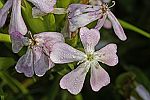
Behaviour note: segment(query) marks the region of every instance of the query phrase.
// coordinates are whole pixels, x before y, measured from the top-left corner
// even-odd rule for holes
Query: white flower
[[[110,44],[101,49],[97,51],[95,51],[95,47],[98,43],[100,38],[100,34],[98,30],[97,29],[93,29],[89,30],[88,28],[84,27],[80,29],[80,37],[85,50],[85,53],[75,49],[72,47],[64,43],[57,43],[52,47],[52,51],[50,55],[51,60],[55,63],[61,63],[59,64],[72,62],[76,61],[80,61],[78,62],[81,63],[77,68],[66,75],[61,79],[60,84],[61,88],[66,89],[71,93],[73,94],[77,94],[81,91],[86,75],[90,68],[91,68],[91,75],[90,82],[91,86],[94,91],[98,91],[104,86],[108,85],[110,82],[110,78],[107,72],[99,65],[98,61],[102,63],[104,63],[110,66],[113,66],[117,64],[118,62],[118,58],[116,54],[117,50],[117,48],[116,44]]]

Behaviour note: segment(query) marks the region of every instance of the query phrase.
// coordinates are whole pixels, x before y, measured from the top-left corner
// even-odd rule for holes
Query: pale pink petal
[[[109,19],[112,23],[112,25],[114,29],[115,33],[119,38],[119,39],[123,40],[123,41],[127,39],[127,38],[122,27],[117,19],[111,11],[106,12],[108,13],[108,17]]]
[[[14,32],[10,33],[10,35],[12,43],[12,50],[14,53],[18,53],[22,48],[24,45],[28,44],[28,38],[23,36],[21,33],[17,32]]]
[[[49,69],[55,66],[55,65],[50,58],[48,58],[49,60]]]
[[[94,27],[99,30],[103,27],[103,26],[105,22],[107,16],[105,15],[103,16],[102,14],[102,18],[99,19],[96,26]]]
[[[56,3],[56,0],[27,0],[30,2],[34,4],[37,8],[46,13],[51,13],[49,12],[53,11],[53,8]]]
[[[43,51],[42,47],[37,46],[33,46],[32,48],[34,56],[34,64],[38,62],[41,58],[42,53]]]
[[[44,32],[34,35],[34,38],[39,41],[40,41],[40,42],[44,47],[43,46],[44,51],[48,56],[51,50],[53,45],[58,42],[64,42],[65,41],[63,35],[61,33],[53,32]]]
[[[31,77],[34,75],[33,66],[33,56],[32,49],[28,49],[28,50],[25,55],[22,56],[18,61],[15,67],[16,71],[20,73],[24,73],[26,75],[24,76]]]
[[[118,62],[118,56],[116,55],[117,51],[117,45],[115,44],[109,44],[107,45],[98,51],[96,51],[94,55],[95,55],[95,57],[97,60],[110,66],[115,66]]]
[[[106,19],[104,24],[103,27],[107,29],[111,29],[112,28],[112,24],[110,20]]]
[[[27,28],[22,17],[21,12],[21,1],[23,0],[13,0],[13,4],[11,16],[9,28],[9,33],[11,34],[13,32],[18,32],[22,34],[23,35],[25,35],[27,32]]]
[[[48,69],[49,71],[50,66],[49,68],[49,60],[48,56],[47,56],[43,53],[41,53],[40,59],[34,63],[34,70],[36,75],[40,77],[44,75],[45,74]]]
[[[88,28],[84,27],[80,29],[80,37],[85,50],[85,52],[94,52],[95,51],[95,47],[98,43],[100,39],[100,34],[98,30],[96,29],[91,29],[89,30]]]
[[[73,4],[69,5],[69,6],[67,10],[68,10],[68,18],[71,18],[85,13],[92,12],[96,11],[100,9],[100,6],[96,6],[83,4]]]
[[[3,8],[0,9],[0,28],[3,27],[3,26],[5,23],[10,7],[11,9],[12,4],[12,0],[7,0],[7,1],[3,7]]]
[[[86,61],[85,63],[83,63],[80,65],[74,70],[67,74],[62,78],[60,82],[60,86],[62,89],[66,89],[71,93],[75,95],[79,93],[82,89],[86,75],[89,69],[89,65]]]
[[[93,91],[98,91],[104,86],[108,85],[110,82],[110,78],[107,72],[100,66],[98,62],[93,62],[95,63],[91,64],[91,72],[90,83]]]
[[[85,58],[85,54],[84,53],[80,51],[75,49],[67,44],[63,43],[57,43],[53,45],[51,54],[50,55],[51,60],[55,63],[67,63],[77,61],[83,60]]]
[[[56,40],[57,41],[64,42],[64,38],[62,34],[57,32],[44,32],[34,35],[35,38],[40,38],[44,40],[45,42],[48,41]]]
[[[77,30],[78,28],[83,27],[96,20],[100,18],[101,14],[100,13],[102,12],[98,11],[93,11],[95,12],[89,12],[81,14],[71,18],[69,18],[69,28],[71,32],[73,32]]]

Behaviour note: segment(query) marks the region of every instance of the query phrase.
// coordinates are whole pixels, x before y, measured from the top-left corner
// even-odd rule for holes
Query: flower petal
[[[69,13],[68,14],[68,18],[70,18],[74,17],[78,15],[80,15],[84,13],[92,12],[96,11],[100,9],[100,6],[95,6],[83,4],[73,4],[69,5],[68,9],[67,9]]]
[[[62,78],[60,82],[60,86],[62,89],[66,89],[71,93],[76,95],[77,94],[80,92],[83,86],[84,81],[87,73],[89,69],[89,65],[86,61],[85,63],[83,63],[80,65],[74,70],[67,74]]]
[[[112,23],[115,33],[119,38],[119,39],[123,40],[123,41],[127,39],[127,38],[122,27],[117,19],[111,11],[106,12],[108,13],[108,17],[109,19]]]
[[[12,50],[14,53],[18,53],[22,48],[22,47],[28,43],[28,38],[23,36],[21,33],[17,32],[14,32],[10,33],[10,35],[12,43]]]
[[[67,63],[77,61],[83,60],[85,56],[85,54],[84,53],[80,51],[75,49],[67,44],[63,43],[57,43],[53,45],[51,54],[50,55],[51,60],[55,63]]]
[[[105,22],[107,16],[105,15],[103,16],[102,14],[102,18],[99,19],[96,26],[94,27],[99,30],[103,27],[103,26]]]
[[[110,20],[106,19],[104,23],[103,27],[107,29],[111,29],[112,28],[112,24]]]
[[[98,11],[93,11],[95,12],[90,12],[78,15],[74,17],[70,18],[69,19],[69,26],[70,24],[69,28],[71,32],[73,32],[77,30],[78,28],[83,27],[96,20],[100,18],[101,14],[100,13],[102,12]]]
[[[110,66],[115,66],[118,62],[118,56],[116,55],[117,51],[117,45],[115,44],[109,44],[107,45],[98,51],[96,51],[94,55],[95,55],[95,57],[97,60]]]
[[[3,26],[5,23],[10,7],[11,9],[12,4],[12,0],[8,0],[3,7],[3,8],[0,9],[0,28],[3,27]]]
[[[21,12],[21,0],[13,0],[13,4],[11,17],[10,21],[9,30],[10,35],[12,32],[19,32],[23,35],[25,35],[27,32],[27,28],[22,17]]]
[[[45,15],[48,14],[42,11],[36,7],[33,7],[32,10],[32,14],[33,18],[37,18]]]
[[[39,60],[38,61],[34,63],[34,70],[36,75],[40,77],[44,75],[45,74],[48,69],[49,71],[50,66],[49,68],[49,61],[48,56],[47,56],[43,53],[42,53]]]
[[[53,8],[56,3],[56,0],[27,0],[30,2],[34,4],[37,8],[46,13],[51,13],[49,12],[53,11]]]
[[[107,72],[100,66],[98,62],[93,62],[95,63],[91,64],[92,65],[91,68],[91,74],[90,83],[93,91],[98,91],[104,86],[108,85],[110,82],[110,78]]]
[[[24,73],[26,75],[24,76],[31,77],[34,75],[33,66],[33,56],[32,49],[28,49],[28,50],[25,55],[22,56],[18,61],[15,67],[16,71],[20,73]]]
[[[88,28],[84,27],[80,29],[80,37],[85,50],[85,52],[94,52],[95,51],[95,47],[98,43],[100,39],[100,34],[98,30],[96,29],[91,29],[89,30]]]
[[[43,32],[35,35],[34,34],[34,38],[38,40],[39,42],[40,40],[40,42],[44,47],[43,46],[45,53],[47,53],[48,56],[50,52],[53,45],[58,42],[64,42],[65,41],[63,35],[61,33],[53,32]]]
[[[42,47],[38,46],[36,46],[32,47],[32,48],[34,56],[34,64],[38,62],[41,58],[43,50]]]
[[[55,40],[64,42],[65,41],[63,35],[61,33],[55,32],[44,32],[34,35],[35,38],[40,38],[44,40],[46,41],[44,42],[49,41]]]

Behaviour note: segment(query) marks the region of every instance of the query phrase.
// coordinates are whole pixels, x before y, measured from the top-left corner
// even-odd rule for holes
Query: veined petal
[[[100,15],[100,11],[96,11],[94,12],[90,12],[79,15],[71,18],[69,18],[69,28],[71,32],[73,32],[77,30],[78,28],[83,27],[96,20],[100,18],[101,14]]]
[[[24,73],[26,75],[24,76],[31,77],[34,75],[33,66],[33,56],[32,49],[28,49],[25,55],[22,56],[18,61],[15,67],[16,71],[20,73]]]
[[[98,91],[104,86],[108,85],[110,82],[110,78],[107,72],[100,66],[98,62],[93,62],[93,64],[91,64],[91,72],[90,83],[93,91]]]
[[[123,40],[123,41],[127,39],[127,38],[122,27],[117,19],[111,11],[109,11],[107,12],[109,20],[112,22],[112,25],[114,29],[115,33],[118,37],[119,39]]]
[[[8,12],[12,5],[12,0],[8,0],[3,7],[3,8],[0,9],[0,28],[3,27],[3,26],[5,23],[8,13]]]
[[[95,57],[97,60],[110,66],[115,66],[118,62],[118,56],[116,55],[117,51],[117,45],[115,44],[109,44],[107,45],[98,51],[96,51],[94,55],[95,55]]]
[[[62,78],[60,82],[60,86],[62,89],[66,89],[71,93],[76,95],[77,94],[80,92],[83,86],[86,75],[90,67],[89,68],[89,64],[90,63],[87,62],[83,63],[80,65],[74,70],[67,74]]]
[[[38,40],[40,44],[42,44],[44,47],[43,48],[45,52],[45,54],[46,52],[48,56],[49,55],[49,51],[50,52],[53,45],[58,42],[64,42],[65,41],[63,35],[61,33],[53,32],[44,32],[34,35],[34,38]]]
[[[34,35],[35,38],[40,38],[47,41],[49,40],[50,41],[54,40],[59,41],[65,42],[63,41],[65,41],[63,35],[61,33],[55,32],[44,32]]]
[[[21,33],[17,32],[14,32],[10,33],[10,35],[12,43],[12,50],[14,53],[18,53],[22,48],[24,45],[28,44],[28,38],[23,36]]]
[[[51,60],[55,63],[67,63],[76,61],[80,61],[84,59],[85,58],[85,54],[84,53],[80,51],[75,49],[67,44],[63,43],[57,43],[53,45],[52,50],[50,56]]]
[[[70,18],[74,17],[78,15],[80,15],[84,13],[92,12],[97,11],[100,9],[100,6],[96,6],[83,4],[71,4],[70,6],[69,4],[68,11],[68,18]]]
[[[98,43],[100,39],[100,34],[98,30],[96,29],[91,29],[89,30],[88,28],[84,27],[80,29],[80,37],[85,50],[85,52],[92,52],[92,54],[95,50],[95,47]]]
[[[11,34],[13,32],[19,32],[23,35],[25,35],[27,32],[27,28],[22,17],[21,12],[21,0],[13,0],[13,4],[11,16],[9,28],[9,33]]]
[[[44,75],[45,74],[48,69],[49,71],[50,66],[49,68],[49,60],[48,56],[47,56],[43,53],[41,53],[40,59],[34,63],[34,70],[36,75],[40,77]]]
[[[99,30],[103,27],[103,26],[105,22],[107,15],[102,15],[102,18],[99,19],[96,26],[94,27]]]
[[[37,8],[46,13],[51,13],[49,12],[53,11],[53,8],[56,3],[56,0],[27,0],[30,2],[34,4]]]
[[[41,58],[43,50],[42,47],[38,46],[33,46],[32,48],[34,56],[34,64],[38,62]]]

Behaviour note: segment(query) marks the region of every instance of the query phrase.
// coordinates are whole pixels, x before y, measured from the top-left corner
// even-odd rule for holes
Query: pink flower
[[[10,7],[11,9],[12,4],[12,0],[8,0],[4,6],[2,6],[4,7],[0,9],[0,28],[3,27],[3,26],[5,23]]]
[[[73,62],[78,60],[80,65],[77,68],[66,75],[61,79],[60,83],[60,87],[64,89],[67,89],[70,93],[74,94],[78,94],[81,90],[83,86],[83,85],[86,75],[90,68],[91,68],[91,75],[90,82],[91,86],[94,91],[98,91],[104,86],[108,85],[110,82],[110,78],[107,72],[100,66],[98,62],[100,62],[106,64],[110,66],[115,66],[118,62],[118,58],[116,54],[117,50],[117,48],[116,44],[109,44],[103,48],[97,51],[95,51],[95,47],[98,43],[100,38],[100,34],[98,30],[96,29],[89,29],[85,27],[84,27],[80,29],[80,37],[85,50],[85,53],[75,49],[67,44],[63,43],[57,43],[53,45],[52,51],[50,55],[51,60],[55,63],[61,63],[59,64]]]
[[[10,8],[12,7],[12,11],[11,16],[9,28],[9,33],[11,37],[12,43],[12,49],[14,53],[18,53],[23,46],[22,41],[18,41],[23,39],[20,38],[23,38],[23,34],[24,36],[27,32],[27,28],[22,17],[21,12],[21,0],[8,0],[2,9],[0,9],[0,28],[4,25],[8,14]],[[17,38],[14,38],[15,37]],[[17,39],[19,40],[16,40]]]
[[[117,35],[119,39],[123,40],[123,41],[127,39],[127,38],[122,27],[117,19],[114,15],[110,10],[110,8],[114,6],[115,4],[115,2],[112,3],[114,3],[113,5],[109,7],[107,3],[103,3],[99,0],[99,2],[96,0],[92,0],[95,1],[91,3],[94,5],[77,4],[71,4],[68,9],[69,15],[68,13],[69,24],[70,24],[69,28],[71,32],[73,32],[77,30],[78,28],[83,27],[96,20],[98,20],[97,25],[94,27],[99,30],[100,30],[104,24],[107,17],[110,21],[111,21],[112,25],[116,35]],[[96,4],[97,2],[97,6]]]
[[[40,77],[44,75],[46,72],[48,70],[54,66],[54,64],[51,60],[49,56],[51,52],[51,49],[54,43],[55,44],[57,42],[64,42],[64,38],[63,38],[62,34],[55,32],[44,32],[42,33],[41,33],[34,35],[35,36],[30,38],[32,39],[28,39],[28,49],[25,55],[22,56],[17,63],[15,67],[17,71],[17,72],[22,73],[24,73],[26,77],[31,77],[35,74]],[[23,44],[27,44],[27,42],[25,38],[21,37],[21,38],[26,41],[21,43]]]

